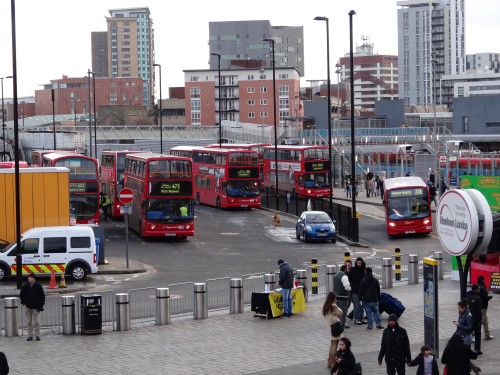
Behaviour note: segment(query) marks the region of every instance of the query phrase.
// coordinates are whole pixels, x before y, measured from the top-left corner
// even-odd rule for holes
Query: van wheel
[[[87,270],[85,266],[81,263],[77,263],[72,266],[69,273],[70,277],[75,281],[81,281],[85,279],[87,274]]]
[[[4,266],[0,266],[0,280],[5,280],[10,274],[8,268]]]

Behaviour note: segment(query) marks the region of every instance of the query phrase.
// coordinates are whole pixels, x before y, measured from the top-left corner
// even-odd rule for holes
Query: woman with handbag
[[[343,313],[341,309],[337,306],[336,301],[336,294],[333,292],[329,292],[327,296],[323,306],[323,315],[327,323],[328,330],[331,342],[329,352],[328,360],[327,364],[327,368],[331,368],[335,363],[335,358],[337,350],[338,343],[342,336],[342,332],[339,334],[334,336],[332,330],[332,325],[335,325],[336,322],[341,323],[341,318]]]
[[[348,375],[353,374],[356,369],[356,361],[354,356],[351,350],[351,343],[349,339],[343,336],[339,341],[338,347],[339,349],[336,354],[334,367],[330,370],[332,375]]]
[[[456,331],[449,340],[442,354],[441,361],[445,366],[443,373],[445,375],[470,375],[470,359],[477,359],[477,354],[466,345],[461,335]],[[477,375],[480,370],[475,372]]]

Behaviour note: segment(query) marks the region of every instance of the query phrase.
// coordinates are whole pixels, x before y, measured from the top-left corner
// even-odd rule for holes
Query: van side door
[[[55,234],[51,233],[43,237],[43,250],[41,262],[45,273],[50,274],[53,268],[57,274],[64,273],[67,261],[67,257],[68,237],[64,234]]]
[[[22,239],[21,244],[21,252],[23,268],[23,273],[26,274],[33,272],[37,273],[37,268],[41,261],[39,250],[40,250],[40,238],[28,238],[26,239]],[[6,256],[10,257],[8,262],[10,266],[13,275],[17,274],[17,268],[16,262],[17,248],[13,247]]]

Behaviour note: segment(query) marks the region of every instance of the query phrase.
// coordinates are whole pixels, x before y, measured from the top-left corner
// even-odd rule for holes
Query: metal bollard
[[[165,325],[171,323],[170,308],[170,301],[169,288],[156,288],[156,306],[155,325]]]
[[[442,266],[443,260],[443,256],[441,251],[434,251],[433,258],[438,261],[438,278],[439,280],[443,280],[443,264]]]
[[[392,267],[392,258],[383,258],[383,268],[382,279],[383,289],[389,289],[393,287],[392,272],[393,274]]]
[[[399,248],[395,248],[395,279],[396,281],[400,281],[401,279],[401,249]]]
[[[299,286],[303,286],[309,289],[307,283],[307,270],[297,270],[297,281]]]
[[[327,294],[331,292],[334,292],[334,278],[337,272],[337,266],[335,265],[327,265],[326,270],[327,268]]]
[[[4,299],[5,313],[5,337],[14,337],[19,335],[18,328],[18,308],[20,299],[17,297],[7,297]]]
[[[312,258],[311,261],[311,283],[312,287],[311,290],[314,295],[318,294],[318,262],[317,258]]]
[[[271,292],[276,289],[276,278],[275,274],[265,274],[264,277],[265,284],[265,288],[264,291],[267,292]]]
[[[419,283],[418,270],[418,264],[419,260],[418,259],[418,255],[414,254],[410,254],[409,256],[409,260],[408,269],[409,270],[408,283],[410,285]]]
[[[244,312],[243,301],[243,283],[241,278],[231,278],[230,281],[230,314],[238,314]]]
[[[194,320],[205,319],[208,317],[208,306],[206,290],[206,283],[194,283]]]
[[[116,331],[126,331],[130,330],[130,315],[129,294],[127,293],[119,293],[115,295],[116,311]]]
[[[62,333],[65,335],[72,335],[76,333],[75,322],[76,322],[75,317],[75,297],[70,295],[68,296],[61,296],[62,306]]]

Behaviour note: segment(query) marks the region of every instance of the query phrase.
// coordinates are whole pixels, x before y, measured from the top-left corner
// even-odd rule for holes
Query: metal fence
[[[155,321],[156,305],[156,287],[133,289],[129,290],[131,324],[137,324]],[[75,320],[77,331],[81,331],[82,297],[101,296],[102,322],[103,329],[116,330],[116,304],[114,291],[109,290],[96,293],[75,293]],[[168,284],[170,299],[170,317],[175,318],[194,315],[194,283]],[[230,277],[206,280],[208,311],[229,310],[230,304]],[[62,312],[61,297],[57,294],[47,293],[44,312],[40,316],[41,328],[45,331],[61,334],[62,330]],[[264,291],[266,273],[244,274],[241,279],[243,287],[242,294],[243,304],[248,307],[251,303],[252,293]],[[401,254],[401,272],[399,280],[395,279],[395,256],[387,257],[392,259],[392,279],[394,283],[409,282],[409,254]],[[317,264],[317,271],[318,285],[317,294],[322,295],[326,294],[328,290],[327,264]],[[372,267],[374,276],[382,283],[383,277],[383,263],[385,258],[380,257],[372,258],[364,258],[367,267]],[[418,270],[420,279],[422,277],[423,259],[437,254],[433,252],[422,252],[417,254],[419,265]],[[20,305],[17,312],[22,334],[24,334],[26,327],[23,310]],[[307,279],[305,285],[311,295],[312,265],[306,268]],[[440,262],[444,274],[451,274],[451,267],[450,263]],[[5,330],[5,319],[0,319],[0,328]],[[0,300],[0,309],[4,313],[4,300]],[[345,262],[337,262],[337,272]]]

